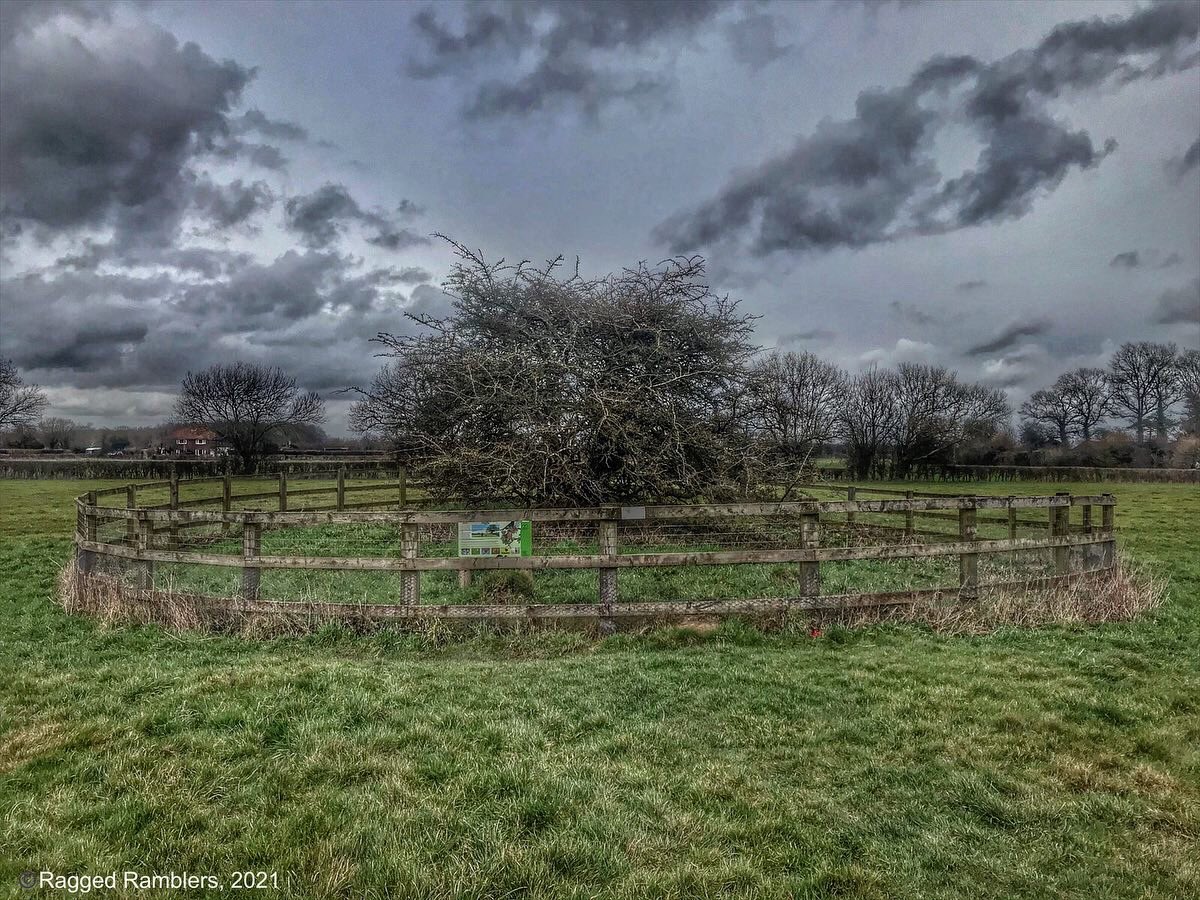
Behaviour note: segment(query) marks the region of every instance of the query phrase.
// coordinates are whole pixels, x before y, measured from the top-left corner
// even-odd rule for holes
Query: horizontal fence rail
[[[291,487],[286,471],[269,480],[227,476],[142,483],[91,492],[76,498],[76,571],[84,580],[97,576],[144,593],[183,592],[230,614],[344,616],[374,621],[414,619],[587,620],[607,629],[620,621],[694,616],[763,615],[794,609],[842,609],[909,604],[930,596],[972,602],[984,588],[1054,582],[1110,570],[1116,564],[1115,499],[1111,494],[986,497],[815,484],[806,489],[845,495],[846,500],[814,497],[764,502],[440,509],[422,508],[424,493],[400,471],[395,478],[350,484],[340,468],[321,486]],[[623,574],[644,579],[659,570],[667,580],[680,571],[721,572],[739,567],[758,567],[748,589],[774,585],[777,596],[675,597],[668,581],[661,596],[623,597]],[[541,577],[595,577],[590,588],[563,581],[561,602],[533,602],[532,587],[515,602],[460,602],[440,578],[453,573],[459,591],[470,591],[476,574],[509,572]],[[863,578],[884,578],[888,566],[933,567],[916,575],[945,577],[941,563],[958,564],[952,583],[856,592],[822,589],[827,567],[848,564],[875,566]],[[533,553],[507,556],[467,556],[453,550],[457,527],[465,522],[532,522]],[[264,596],[268,573],[300,580],[323,576],[377,580],[353,583],[334,603],[304,599]],[[981,564],[999,556],[998,578],[981,580]],[[423,584],[433,577],[439,602],[422,600]],[[230,569],[237,582],[212,587]],[[394,602],[365,602],[383,590]],[[578,602],[580,590],[592,590],[593,602]],[[393,590],[377,581],[395,577]]]

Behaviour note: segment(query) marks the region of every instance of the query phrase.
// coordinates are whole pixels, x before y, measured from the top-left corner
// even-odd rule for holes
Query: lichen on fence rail
[[[628,622],[728,616],[774,616],[792,610],[843,609],[897,605],[928,597],[968,604],[990,589],[1105,573],[1115,566],[1114,498],[1111,494],[990,497],[903,493],[883,499],[859,499],[872,489],[814,486],[809,496],[786,501],[539,508],[430,509],[420,505],[420,490],[403,479],[347,485],[339,472],[332,485],[296,490],[283,474],[271,480],[222,477],[124,486],[77,497],[76,590],[94,581],[142,598],[171,593],[203,598],[208,607],[264,616],[344,609],[347,619],[393,624],[406,621],[580,621],[606,629]],[[460,522],[531,520],[535,539],[530,556],[461,556],[453,543]],[[853,499],[821,499],[818,492],[840,491]],[[472,580],[472,572],[500,582]]]

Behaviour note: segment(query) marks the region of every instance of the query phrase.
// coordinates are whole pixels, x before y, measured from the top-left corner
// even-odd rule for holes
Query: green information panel
[[[458,530],[459,555],[465,557],[528,556],[532,555],[532,527],[529,520],[511,521],[459,523]]]

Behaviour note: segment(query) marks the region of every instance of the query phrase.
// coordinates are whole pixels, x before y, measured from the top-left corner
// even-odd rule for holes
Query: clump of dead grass
[[[942,634],[984,634],[1006,627],[1033,628],[1049,626],[1084,626],[1133,620],[1160,606],[1166,596],[1166,581],[1122,558],[1117,566],[1103,572],[1077,576],[1069,580],[1035,580],[1023,585],[981,586],[978,600],[959,599],[951,592],[948,599],[922,599],[910,604],[882,607],[833,610],[820,614],[820,622],[857,627],[883,622],[919,622]]]
[[[1006,627],[1081,626],[1130,621],[1158,607],[1165,600],[1165,581],[1123,559],[1113,570],[1062,580],[1031,581],[1023,585],[981,586],[978,599],[961,599],[951,590],[939,596],[885,606],[821,610],[803,614],[760,618],[757,623],[764,629],[834,625],[855,628],[881,623],[918,623],[944,634],[985,634]],[[108,626],[157,624],[173,631],[210,631],[259,639],[310,634],[332,625],[359,633],[399,627],[407,631],[450,631],[452,627],[435,619],[373,620],[366,609],[354,604],[291,602],[271,604],[269,609],[237,599],[182,592],[169,585],[151,591],[118,576],[95,574],[83,579],[72,564],[60,574],[60,600],[67,612],[89,616]],[[464,627],[484,624],[464,619]]]

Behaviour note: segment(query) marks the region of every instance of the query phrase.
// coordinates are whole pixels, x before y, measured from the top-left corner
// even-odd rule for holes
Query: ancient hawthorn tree
[[[422,327],[417,335],[384,333],[376,338],[389,360],[369,388],[361,389],[351,416],[352,428],[387,436],[439,495],[472,499],[515,498],[523,502],[597,503],[629,499],[677,498],[716,493],[744,483],[751,469],[753,405],[745,384],[752,322],[733,302],[709,292],[701,259],[677,259],[652,268],[645,264],[600,278],[586,278],[555,260],[542,267],[488,262],[479,254],[453,242],[458,258],[444,288],[454,301],[448,317],[409,316]]]
[[[232,450],[241,471],[253,472],[260,460],[268,451],[273,438],[290,427],[320,424],[324,419],[324,403],[315,392],[300,392],[295,379],[278,368],[239,362],[228,365],[216,365],[196,373],[188,372],[183,381],[175,412],[178,419],[184,422],[205,426],[217,434]]]
[[[32,426],[40,417],[48,402],[44,393],[38,386],[25,384],[14,364],[9,360],[0,360],[0,430]]]

